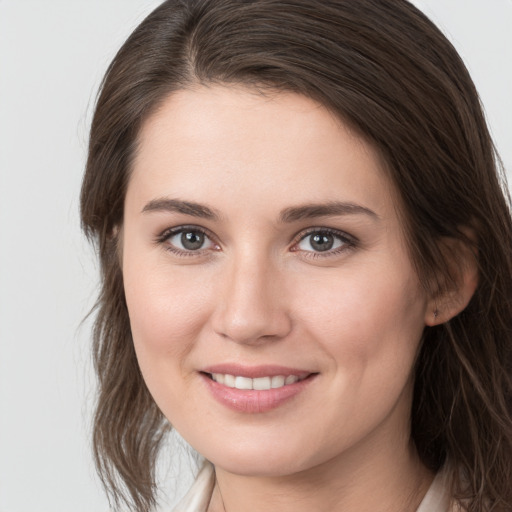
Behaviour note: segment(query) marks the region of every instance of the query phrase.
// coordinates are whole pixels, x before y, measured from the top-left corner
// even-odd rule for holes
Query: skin
[[[434,318],[435,302],[423,292],[408,255],[392,189],[375,150],[322,107],[306,97],[290,93],[262,93],[219,85],[174,92],[143,126],[126,197],[122,241],[122,269],[134,343],[142,374],[158,406],[181,435],[216,467],[217,483],[209,510],[245,511],[416,510],[433,477],[422,465],[410,440],[409,425],[413,379],[412,370],[424,327],[446,318]],[[212,398],[199,371],[206,366],[228,362],[249,365],[277,364],[303,369],[317,374],[300,394],[271,411],[255,414],[233,411]],[[335,203],[355,205],[361,209],[283,221],[283,213],[297,206]],[[195,235],[200,228],[208,233],[200,250],[189,250],[180,245],[182,236],[167,230],[184,226]],[[168,199],[203,204],[218,215],[207,219],[168,207]],[[334,242],[334,249],[319,252],[312,244],[311,227]]]

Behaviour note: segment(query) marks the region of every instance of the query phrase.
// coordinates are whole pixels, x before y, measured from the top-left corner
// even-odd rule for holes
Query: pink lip
[[[316,374],[307,371],[276,366],[241,367],[240,365],[216,365],[203,370],[200,374],[209,391],[219,403],[235,411],[245,413],[261,413],[273,410],[299,394],[313,381]],[[267,390],[242,390],[228,387],[213,380],[206,374],[219,373],[254,378],[266,376],[293,375],[299,376],[303,380],[278,388]]]

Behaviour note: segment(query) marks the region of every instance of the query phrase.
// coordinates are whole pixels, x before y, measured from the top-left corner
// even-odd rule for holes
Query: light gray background
[[[94,381],[89,360],[89,323],[79,324],[94,302],[97,271],[93,253],[79,232],[78,197],[87,144],[87,131],[98,84],[113,54],[134,27],[160,2],[153,0],[0,0],[0,512],[103,512],[109,510],[94,473],[89,451],[89,433]],[[493,133],[509,173],[512,166],[512,0],[416,0],[416,4],[438,23],[462,54],[479,89]]]

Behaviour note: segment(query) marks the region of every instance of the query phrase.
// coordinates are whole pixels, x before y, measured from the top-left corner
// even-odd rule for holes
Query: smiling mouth
[[[267,412],[277,408],[303,392],[315,379],[319,374],[300,370],[271,365],[267,366],[250,367],[228,364],[224,364],[205,369],[199,372],[210,393],[218,402],[237,413],[250,414],[255,414]]]
[[[312,375],[311,374],[304,376],[290,375],[286,376],[282,375],[268,376],[253,378],[228,374],[216,373],[206,373],[207,376],[214,381],[227,387],[242,390],[253,390],[262,391],[281,388],[295,383],[304,380]]]

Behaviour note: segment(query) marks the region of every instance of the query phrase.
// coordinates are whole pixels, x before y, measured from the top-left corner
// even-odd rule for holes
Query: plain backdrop
[[[94,383],[89,356],[90,322],[80,323],[96,299],[97,269],[93,252],[80,234],[78,214],[78,196],[86,153],[87,133],[98,85],[111,58],[128,34],[159,2],[147,0],[0,0],[0,512],[105,512],[109,508],[95,475],[90,452],[89,439]],[[416,0],[416,4],[440,25],[464,58],[480,92],[494,138],[510,174],[512,164],[512,0]],[[169,480],[189,467],[186,461],[167,475]]]

